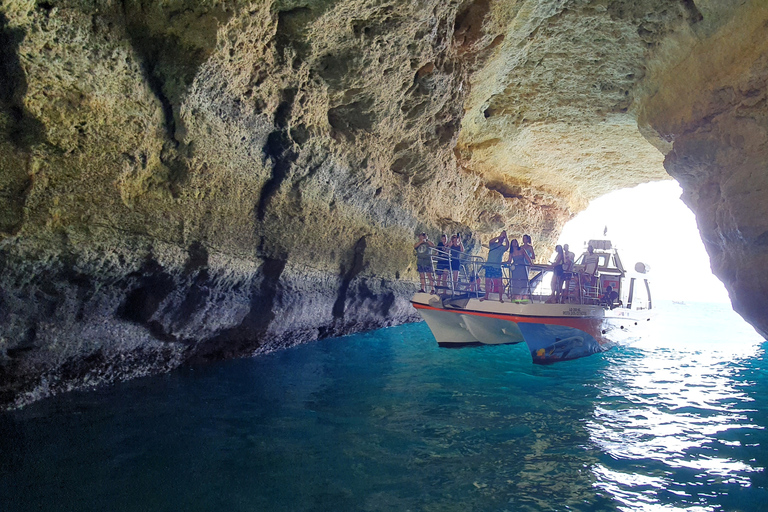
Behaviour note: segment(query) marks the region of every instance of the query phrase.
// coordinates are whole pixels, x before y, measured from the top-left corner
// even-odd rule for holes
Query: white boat
[[[555,302],[547,286],[553,271],[552,266],[534,265],[530,267],[526,301],[510,301],[505,291],[504,303],[492,299],[480,301],[484,294],[472,284],[482,281],[485,261],[477,257],[463,257],[461,275],[455,284],[448,276],[448,287],[439,290],[442,294],[416,293],[411,301],[429,327],[439,345],[445,347],[526,343],[534,362],[544,364],[578,358],[604,351],[633,335],[637,328],[649,320],[652,306],[646,264],[638,263],[635,267],[636,274],[629,274],[624,268],[617,252],[608,240],[590,240],[599,261],[594,277],[585,273],[586,252],[577,260],[571,273],[566,271],[563,296]],[[509,278],[508,268],[503,271],[503,285],[508,290]],[[605,291],[609,285],[615,293],[601,299],[600,290]],[[641,280],[645,287],[637,286]],[[478,281],[470,279],[474,275]]]

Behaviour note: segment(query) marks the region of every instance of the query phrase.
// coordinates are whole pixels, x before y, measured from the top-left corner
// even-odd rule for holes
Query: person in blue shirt
[[[500,235],[490,240],[489,245],[489,252],[485,267],[485,293],[484,297],[479,299],[481,301],[489,299],[489,293],[499,293],[499,302],[503,303],[504,288],[502,284],[502,276],[501,263],[503,256],[509,247],[509,243],[506,231],[502,231]]]

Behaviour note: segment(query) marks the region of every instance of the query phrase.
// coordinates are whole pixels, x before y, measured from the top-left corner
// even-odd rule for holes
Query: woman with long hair
[[[528,287],[528,268],[530,265],[528,254],[521,248],[517,239],[511,239],[509,253],[507,262],[513,265],[510,274],[510,298],[513,300],[522,300],[527,293]]]

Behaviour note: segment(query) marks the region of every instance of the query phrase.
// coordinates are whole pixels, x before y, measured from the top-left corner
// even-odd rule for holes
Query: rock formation
[[[734,309],[768,339],[768,279],[762,269],[768,268],[768,36],[768,4],[759,1],[745,2],[736,10],[731,2],[699,1],[701,13],[697,23],[684,26],[663,44],[649,70],[639,114],[640,125],[651,141],[666,155],[665,167],[680,183],[684,191],[683,200],[694,211],[702,238],[710,257],[713,273],[723,281],[730,295]]]
[[[564,223],[592,199],[615,189],[673,175],[684,185],[686,201],[695,212],[716,273],[726,282],[737,310],[766,334],[767,280],[754,271],[766,257],[763,183],[766,179],[766,9],[756,0],[735,6],[723,0],[417,0],[224,0],[152,2],[148,0],[5,0],[0,13],[0,404],[17,405],[62,390],[165,370],[186,363],[251,354],[329,336],[414,320],[408,300],[415,274],[412,246],[417,232],[460,232],[471,247],[506,225],[517,236],[530,231],[538,247],[551,247]]]

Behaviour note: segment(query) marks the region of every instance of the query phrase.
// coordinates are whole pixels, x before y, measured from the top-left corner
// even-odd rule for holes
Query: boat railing
[[[432,256],[436,293],[443,296],[479,298],[485,295],[485,270],[490,266],[500,266],[502,287],[505,301],[513,297],[512,282],[513,263],[489,264],[483,257],[461,253],[458,265],[450,250],[441,250],[433,247]],[[550,265],[535,264],[528,267],[528,279],[525,290],[515,290],[515,295],[522,296],[522,302],[557,302],[579,304],[599,304],[600,298],[597,279],[577,269],[572,272],[566,272],[559,298],[553,295],[551,285],[551,274],[554,268]],[[499,300],[495,291],[491,296],[491,300]]]

